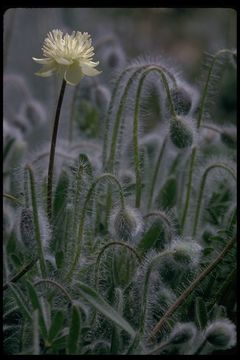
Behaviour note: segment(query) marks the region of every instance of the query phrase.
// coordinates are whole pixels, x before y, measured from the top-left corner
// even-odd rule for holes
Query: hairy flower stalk
[[[93,76],[100,74],[100,72],[94,68],[100,63],[98,62],[93,62],[92,58],[94,54],[93,50],[92,41],[89,34],[73,31],[71,35],[67,34],[63,35],[62,31],[58,30],[54,30],[49,32],[45,40],[42,48],[44,58],[40,59],[33,57],[33,60],[44,66],[35,74],[44,77],[48,77],[56,73],[63,79],[57,106],[53,129],[52,136],[48,172],[47,197],[47,213],[50,220],[52,216],[52,186],[55,152],[58,129],[60,115],[66,84],[73,85],[77,85],[83,77],[84,75]]]

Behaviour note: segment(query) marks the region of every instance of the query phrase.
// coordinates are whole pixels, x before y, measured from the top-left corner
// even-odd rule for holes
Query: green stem
[[[2,289],[3,291],[7,289],[9,287],[8,283],[12,283],[16,282],[32,268],[38,259],[39,258],[35,258],[21,270],[6,283],[4,284]]]
[[[107,248],[116,245],[125,247],[131,251],[136,257],[139,263],[141,262],[141,258],[140,256],[134,248],[130,245],[124,242],[118,241],[114,241],[107,243],[100,251],[97,257],[95,268],[95,287],[98,288],[99,268],[101,257]]]
[[[218,56],[224,54],[224,53],[228,53],[232,54],[232,51],[227,49],[223,49],[223,50],[218,51],[215,55],[209,68],[209,69],[205,86],[203,90],[203,91],[200,103],[200,110],[198,115],[197,124],[197,128],[198,130],[201,126],[203,116],[205,109],[208,91],[209,89],[210,81],[215,63],[216,63]],[[188,182],[187,187],[186,198],[184,208],[183,215],[181,223],[182,231],[184,230],[185,221],[189,205],[190,196],[192,188],[192,180],[193,170],[195,162],[196,156],[196,150],[195,146],[192,150],[190,162],[190,166],[188,176]]]
[[[172,238],[173,232],[174,234],[173,226],[170,220],[165,212],[158,210],[160,211],[155,211],[151,212],[144,216],[144,219],[146,219],[153,216],[157,217],[161,220],[162,220],[165,225],[166,230],[169,240],[169,245]]]
[[[170,250],[166,250],[157,255],[153,258],[151,262],[148,266],[144,279],[144,281],[142,301],[140,317],[140,321],[139,332],[141,334],[143,334],[144,330],[146,314],[147,306],[148,293],[150,281],[150,276],[154,268],[158,262],[160,260],[164,257],[169,255],[173,253],[174,252]]]
[[[218,255],[216,259],[207,266],[196,278],[190,285],[182,294],[170,308],[168,309],[160,320],[156,325],[149,336],[148,340],[152,339],[160,330],[165,322],[179,307],[188,297],[195,289],[206,277],[209,273],[215,269],[218,264],[222,261],[224,257],[229,251],[233,246],[236,240],[235,238],[231,240],[230,240],[225,247],[222,252]]]
[[[3,196],[4,197],[19,204],[19,205],[23,205],[23,203],[18,199],[14,196],[6,193],[4,193]]]
[[[219,51],[218,51],[213,58],[211,65],[210,65],[207,77],[207,79],[203,92],[200,104],[200,109],[197,121],[197,127],[198,129],[201,127],[201,123],[203,118],[204,111],[205,109],[208,92],[211,78],[213,71],[214,66],[219,56],[223,54],[228,53],[232,54],[232,51],[227,49],[223,49]]]
[[[43,283],[48,283],[55,286],[56,287],[64,294],[70,303],[71,304],[72,304],[72,300],[70,296],[66,290],[62,285],[55,281],[50,279],[41,279],[37,281],[34,284],[34,286],[36,286]]]
[[[107,154],[108,138],[110,123],[110,117],[114,107],[114,103],[116,98],[119,86],[120,85],[122,80],[127,73],[128,72],[132,69],[131,68],[127,68],[126,70],[122,72],[120,76],[118,78],[114,88],[113,91],[108,109],[105,120],[104,134],[103,145],[103,153],[102,157],[103,165],[103,169],[105,169]]]
[[[181,221],[181,225],[182,233],[183,233],[185,223],[188,209],[190,200],[191,190],[192,186],[192,182],[193,172],[196,155],[196,148],[195,146],[192,150],[191,155],[189,168],[188,179],[186,195],[185,203],[182,217]]]
[[[221,168],[225,170],[236,180],[236,176],[232,169],[227,166],[226,164],[220,163],[209,165],[205,171],[201,180],[199,192],[197,201],[196,210],[195,214],[193,227],[192,236],[195,237],[199,220],[199,215],[200,213],[203,196],[203,194],[206,182],[207,177],[210,171],[216,168]]]
[[[54,164],[55,152],[56,144],[60,114],[62,104],[66,85],[66,83],[65,79],[63,79],[59,97],[56,112],[53,129],[51,143],[51,145],[49,163],[48,171],[47,196],[47,212],[49,220],[51,220],[52,216],[52,192],[53,172]]]
[[[101,175],[93,182],[93,183],[87,193],[80,218],[79,225],[78,236],[77,241],[76,248],[74,252],[74,259],[69,271],[67,275],[67,278],[71,278],[74,271],[78,262],[81,251],[81,247],[83,234],[84,226],[87,210],[87,206],[92,196],[94,190],[99,181],[100,181],[106,178],[113,181],[117,186],[119,191],[121,206],[123,208],[125,208],[125,201],[123,191],[120,183],[115,176],[109,173],[105,173]]]
[[[154,173],[153,175],[151,184],[150,188],[150,192],[148,204],[148,210],[151,208],[154,191],[156,183],[157,178],[159,171],[163,156],[164,152],[167,142],[167,137],[166,137],[163,142],[162,146],[161,146],[159,154],[156,165],[155,166]]]
[[[134,160],[136,180],[136,190],[135,207],[138,208],[140,207],[141,199],[141,191],[142,187],[141,182],[141,171],[139,158],[138,141],[138,130],[139,118],[140,106],[141,94],[145,78],[152,72],[155,71],[160,75],[162,81],[167,94],[167,96],[169,103],[171,116],[175,119],[176,118],[176,114],[173,103],[167,79],[165,74],[163,70],[158,66],[151,65],[153,66],[148,66],[148,68],[144,70],[139,82],[137,89],[135,105],[134,113],[133,126],[133,138]]]
[[[34,223],[35,237],[37,244],[38,251],[42,276],[45,277],[47,273],[47,269],[45,260],[41,238],[39,220],[37,204],[36,197],[35,186],[35,182],[33,173],[32,169],[28,164],[26,168],[28,170],[30,179],[30,183],[32,202],[32,206]]]

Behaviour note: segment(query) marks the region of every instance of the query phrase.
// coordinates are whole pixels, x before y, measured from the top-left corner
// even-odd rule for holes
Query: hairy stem
[[[58,129],[60,114],[61,109],[65,90],[66,85],[66,81],[63,79],[59,97],[56,112],[53,129],[51,143],[51,145],[49,163],[48,171],[47,196],[47,212],[49,220],[51,220],[52,216],[52,192],[53,172],[55,155],[55,151],[57,138]]]
[[[2,289],[3,291],[7,289],[9,287],[8,283],[12,283],[16,282],[32,268],[36,262],[37,262],[38,258],[34,258],[30,263],[23,267],[23,269],[21,270],[6,283],[3,285]]]
[[[72,300],[70,296],[66,290],[62,285],[57,282],[53,280],[47,279],[41,279],[37,281],[34,284],[34,286],[36,286],[43,283],[48,283],[55,286],[56,287],[63,293],[70,303],[71,304],[72,304]]]
[[[67,275],[67,278],[71,278],[72,275],[75,269],[78,262],[81,251],[81,247],[83,234],[85,219],[86,218],[87,206],[92,196],[96,186],[98,182],[103,180],[104,179],[112,180],[117,186],[119,191],[121,206],[123,209],[125,206],[125,201],[123,191],[120,183],[115,176],[109,173],[105,173],[105,174],[100,175],[93,183],[88,191],[88,192],[85,199],[82,211],[80,218],[79,225],[78,235],[74,258],[70,270]]]
[[[151,208],[153,196],[155,188],[157,178],[159,171],[163,156],[166,147],[167,141],[167,137],[166,137],[163,142],[162,146],[161,146],[159,154],[156,165],[155,166],[153,175],[150,187],[149,198],[148,205],[148,209],[150,209]]]
[[[217,257],[214,261],[209,264],[196,278],[190,285],[182,294],[170,308],[168,309],[160,320],[154,328],[148,338],[148,340],[152,339],[161,329],[166,320],[180,307],[188,297],[207,276],[212,271],[214,270],[219,263],[223,260],[225,256],[230,250],[233,246],[236,240],[235,238],[228,242],[226,246],[223,250]]]
[[[195,214],[194,221],[193,225],[192,236],[195,237],[199,220],[199,216],[201,208],[201,206],[203,198],[203,194],[207,178],[208,175],[210,171],[216,168],[221,168],[225,170],[236,180],[236,176],[232,169],[227,166],[226,164],[220,163],[209,165],[205,171],[201,180],[200,187],[199,191],[198,196]]]
[[[141,262],[141,258],[140,256],[134,248],[130,245],[124,242],[118,241],[114,241],[107,243],[100,251],[97,257],[95,268],[95,284],[96,288],[98,287],[99,269],[99,268],[101,257],[107,248],[116,245],[125,247],[131,251],[136,257],[139,263]]]
[[[39,220],[37,204],[36,197],[35,186],[35,182],[33,173],[32,169],[29,165],[25,168],[28,170],[30,179],[30,183],[32,202],[32,206],[34,223],[35,237],[37,244],[38,252],[40,263],[41,272],[43,277],[45,277],[47,273],[47,269],[45,260],[44,255],[41,237],[40,230]]]

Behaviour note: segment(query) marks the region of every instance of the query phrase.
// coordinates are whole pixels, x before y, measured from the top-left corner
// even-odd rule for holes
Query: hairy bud
[[[21,213],[20,225],[20,229],[22,240],[26,247],[30,250],[32,250],[35,246],[34,230],[33,219],[33,214],[31,210],[27,208],[23,208],[22,212]]]
[[[173,344],[177,345],[185,343],[193,339],[195,336],[197,332],[196,326],[192,323],[178,323],[174,328],[171,334],[170,333],[169,343],[170,341],[172,345]]]
[[[214,322],[208,326],[205,332],[205,337],[208,342],[213,346],[216,348],[221,349],[226,349],[230,348],[236,344],[236,327],[232,322],[227,319],[222,319]]]
[[[182,149],[191,146],[193,142],[194,136],[193,126],[192,125],[188,119],[183,117],[177,117],[177,119],[175,119],[171,120],[170,127],[170,137],[173,144],[177,147]]]
[[[143,222],[142,217],[139,211],[136,209],[128,207],[124,207],[126,208],[121,208],[116,210],[111,217],[110,220],[111,233],[119,240],[130,241],[135,240],[138,235],[142,232],[143,226]]]
[[[191,95],[182,87],[181,87],[171,91],[171,94],[175,110],[177,114],[182,115],[187,115],[191,109],[192,103]]]

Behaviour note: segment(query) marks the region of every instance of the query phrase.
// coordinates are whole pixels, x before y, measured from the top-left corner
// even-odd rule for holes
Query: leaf
[[[150,249],[154,247],[155,247],[156,243],[163,234],[164,229],[162,224],[161,221],[157,220],[155,221],[154,221],[150,227],[145,233],[141,240],[140,241],[138,246],[138,250],[143,253],[147,252]]]
[[[80,281],[76,281],[79,286],[79,291],[81,296],[86,300],[96,309],[117,325],[124,330],[133,337],[135,336],[135,331],[127,321],[113,308],[94,290]]]
[[[15,139],[14,138],[10,138],[9,140],[4,147],[3,154],[3,161],[5,161],[8,154],[11,148],[15,141]]]
[[[43,313],[42,306],[39,300],[38,295],[35,289],[29,281],[27,279],[26,283],[27,289],[29,294],[30,300],[32,304],[34,310],[38,309],[39,311],[39,324],[42,336],[43,336],[46,340],[48,336],[47,333],[47,328],[44,319]]]
[[[73,304],[72,309],[72,314],[71,321],[68,338],[67,345],[68,354],[75,354],[77,351],[78,340],[80,331],[80,314],[77,306]]]
[[[63,208],[65,201],[67,193],[68,185],[69,185],[69,181],[67,172],[63,170],[60,175],[58,183],[56,188],[53,205],[53,212],[55,217],[56,217],[60,210]]]
[[[58,335],[59,331],[60,331],[64,321],[64,313],[61,311],[57,311],[53,318],[49,332],[48,338],[49,342],[52,342],[54,338]]]
[[[31,321],[32,319],[31,315],[29,311],[24,303],[22,299],[23,297],[23,295],[17,285],[16,285],[12,283],[8,283],[9,287],[11,290],[13,294],[17,304],[22,312],[23,316],[27,318],[27,319]]]
[[[199,297],[197,297],[195,303],[195,321],[198,327],[202,330],[206,327],[208,320],[208,315],[206,306],[204,301]]]
[[[177,197],[177,182],[175,177],[174,176],[170,176],[166,181],[155,200],[155,205],[159,208],[165,209],[169,209],[175,206]]]

